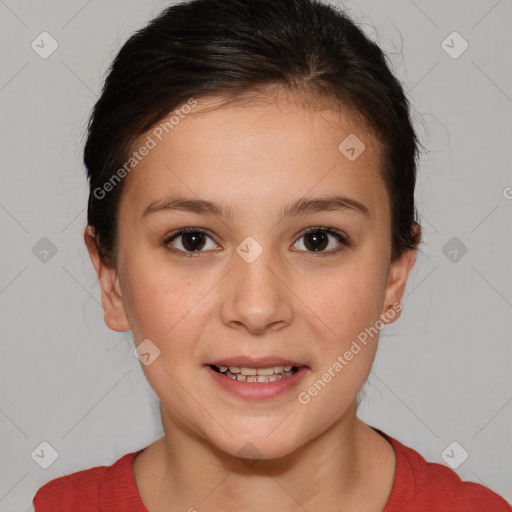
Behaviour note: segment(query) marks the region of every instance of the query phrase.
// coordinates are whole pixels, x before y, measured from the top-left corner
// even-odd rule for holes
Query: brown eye
[[[336,230],[318,227],[311,228],[299,238],[299,240],[304,239],[303,244],[307,252],[320,252],[331,253],[336,252],[350,245],[347,237]],[[331,243],[331,238],[337,239],[338,247],[336,247],[337,243]],[[339,244],[341,244],[341,249],[340,249]],[[330,250],[325,249],[330,247]]]
[[[309,233],[304,236],[305,245],[308,250],[317,251],[321,251],[325,249],[329,243],[328,236],[325,232],[318,231],[316,232]]]
[[[206,247],[206,249],[215,249],[217,246],[208,234],[202,230],[195,228],[188,228],[179,231],[164,241],[164,245],[174,252],[184,256],[196,256],[193,253],[203,252],[203,249],[207,246],[208,239],[212,240],[210,247]]]
[[[181,235],[182,244],[186,251],[197,251],[202,249],[205,244],[205,235],[202,233],[196,232],[194,233],[186,233]]]

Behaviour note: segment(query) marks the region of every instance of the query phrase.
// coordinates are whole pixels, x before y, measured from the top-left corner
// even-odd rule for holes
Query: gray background
[[[144,447],[162,434],[156,399],[133,353],[130,333],[111,332],[104,324],[98,284],[82,238],[86,215],[87,186],[81,160],[86,120],[101,88],[108,65],[126,38],[169,3],[162,1],[48,1],[0,0],[0,51],[1,158],[0,221],[1,237],[0,296],[2,349],[0,383],[0,422],[1,436],[0,511],[30,510],[34,491],[51,479],[97,465],[110,465],[123,454]],[[469,453],[469,458],[455,470],[465,480],[482,482],[512,502],[512,376],[512,340],[510,334],[512,314],[512,181],[511,162],[512,64],[512,0],[403,0],[363,0],[345,3],[367,33],[385,49],[413,104],[415,126],[428,151],[422,155],[416,196],[426,238],[407,287],[402,319],[383,330],[378,354],[359,413],[362,418],[420,452],[427,460],[446,464],[441,455],[454,440]],[[51,56],[43,60],[30,45],[45,30],[60,46]],[[42,469],[30,455],[46,440],[59,454],[49,469]],[[466,52],[454,59],[441,44],[455,30],[470,44]],[[447,39],[452,53],[461,50],[461,39]],[[461,447],[449,452],[454,461],[461,457]]]

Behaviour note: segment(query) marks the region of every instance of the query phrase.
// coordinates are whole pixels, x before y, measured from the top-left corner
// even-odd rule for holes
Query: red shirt
[[[388,501],[382,512],[512,512],[512,507],[503,498],[480,484],[462,481],[454,471],[444,465],[426,462],[421,455],[382,432],[377,431],[391,443],[394,449],[397,463],[394,484]],[[136,456],[144,450],[142,449],[123,456],[110,466],[99,466],[54,479],[43,486],[37,491],[33,499],[35,512],[148,512],[139,494],[133,470],[133,462]]]

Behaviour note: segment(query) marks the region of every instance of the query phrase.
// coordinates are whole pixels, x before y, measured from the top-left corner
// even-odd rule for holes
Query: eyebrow
[[[293,202],[286,203],[281,209],[281,215],[282,219],[305,214],[326,211],[338,211],[355,212],[361,214],[370,220],[371,216],[369,210],[364,204],[354,199],[341,195],[333,195],[331,196],[321,197],[309,199],[305,198],[301,198]],[[152,213],[163,211],[182,211],[194,213],[202,215],[212,215],[232,220],[234,211],[228,206],[220,202],[191,198],[175,195],[162,200],[152,202],[145,210],[142,216],[145,217]]]

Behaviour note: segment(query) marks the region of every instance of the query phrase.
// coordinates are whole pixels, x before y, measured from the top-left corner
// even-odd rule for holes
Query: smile
[[[263,368],[256,368],[233,366],[222,366],[210,365],[213,370],[220,374],[233,380],[245,382],[256,382],[261,383],[274,382],[281,379],[287,378],[295,374],[298,370],[296,366],[275,366]]]

